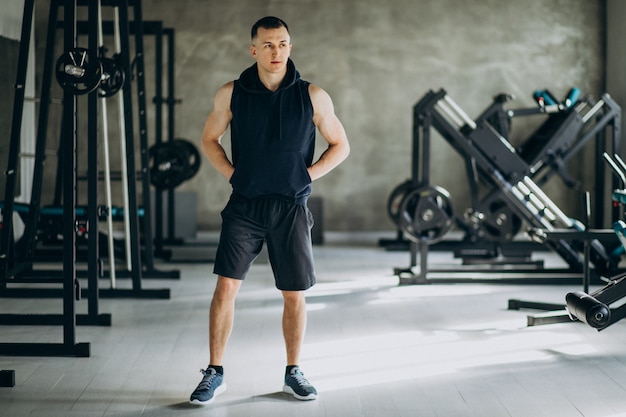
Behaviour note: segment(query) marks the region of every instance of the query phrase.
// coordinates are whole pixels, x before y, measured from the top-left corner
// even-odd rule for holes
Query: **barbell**
[[[56,78],[61,87],[67,92],[73,95],[81,95],[88,94],[99,88],[100,97],[111,97],[123,87],[126,78],[124,69],[122,68],[117,59],[102,57],[99,58],[95,55],[91,53],[88,49],[78,47],[70,50],[61,55],[57,61],[55,68],[55,72]]]
[[[100,60],[88,50],[84,48],[74,48],[61,55],[57,61],[55,73],[58,82],[64,90],[74,95],[80,95],[87,94],[95,90],[100,84],[102,80],[103,69]]]

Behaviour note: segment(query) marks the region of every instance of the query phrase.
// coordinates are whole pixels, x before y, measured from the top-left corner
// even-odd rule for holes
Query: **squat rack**
[[[90,343],[76,343],[76,321],[75,300],[77,293],[77,284],[75,264],[75,228],[76,182],[75,163],[77,97],[69,92],[63,92],[63,124],[61,149],[65,163],[63,174],[64,193],[63,198],[64,206],[72,209],[65,210],[63,214],[64,230],[64,246],[62,288],[63,304],[63,316],[34,316],[30,318],[22,317],[26,321],[37,321],[41,324],[63,324],[63,343],[0,343],[0,354],[14,356],[67,356],[88,357],[90,353]],[[28,46],[30,42],[34,7],[34,0],[25,0],[17,76],[15,87],[14,112],[12,124],[8,166],[5,173],[7,177],[3,215],[3,225],[0,243],[0,288],[5,292],[9,274],[9,263],[11,247],[13,204],[16,185],[17,163],[20,139],[25,80],[28,63]],[[64,0],[64,20],[75,24],[68,24],[64,30],[64,50],[68,51],[76,47],[76,5],[75,0]],[[89,98],[88,109],[89,115],[97,111],[97,96],[93,95]],[[89,10],[89,20],[95,23],[98,14],[94,4]],[[56,14],[58,2],[53,7]]]

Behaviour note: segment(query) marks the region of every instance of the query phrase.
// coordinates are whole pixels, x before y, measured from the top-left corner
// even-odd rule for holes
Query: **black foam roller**
[[[568,311],[574,316],[585,323],[594,328],[603,328],[609,323],[611,312],[608,306],[602,303],[593,297],[581,291],[577,291],[566,294],[566,303]]]

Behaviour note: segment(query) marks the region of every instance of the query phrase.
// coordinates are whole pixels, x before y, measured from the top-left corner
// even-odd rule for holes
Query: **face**
[[[285,27],[271,29],[259,28],[256,37],[252,40],[252,44],[250,48],[250,53],[260,67],[269,72],[282,72],[286,67],[287,63],[292,47],[289,34]]]

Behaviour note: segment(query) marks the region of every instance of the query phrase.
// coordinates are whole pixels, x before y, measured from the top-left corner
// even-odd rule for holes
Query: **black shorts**
[[[228,203],[222,212],[222,227],[213,272],[220,276],[243,280],[253,262],[261,251],[264,241],[267,245],[267,249],[277,288],[281,290],[293,291],[306,290],[315,284],[315,276],[311,237],[311,229],[313,225],[313,218],[307,206],[275,198],[259,198],[249,199],[237,194],[232,194]]]

